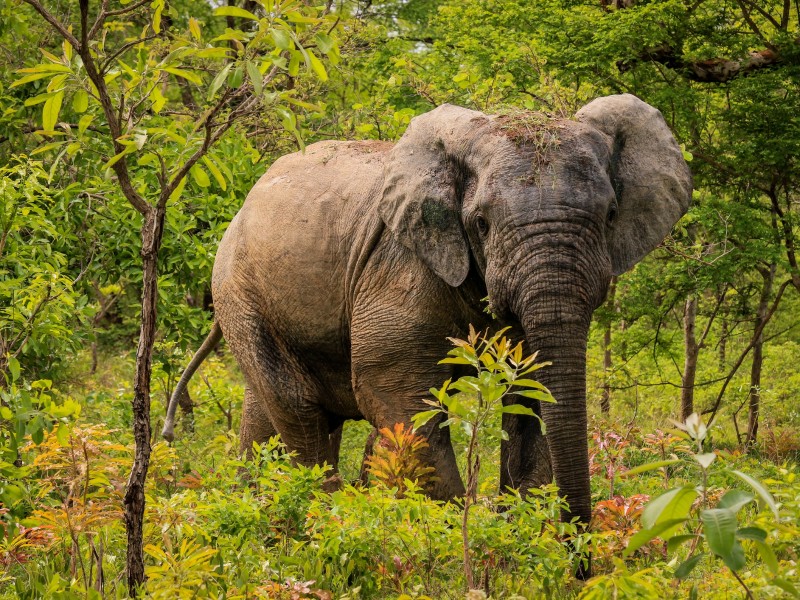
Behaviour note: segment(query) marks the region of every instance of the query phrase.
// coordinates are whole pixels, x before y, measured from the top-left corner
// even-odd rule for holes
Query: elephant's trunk
[[[577,516],[583,524],[588,524],[591,514],[587,430],[586,397],[586,356],[587,340],[592,311],[600,302],[605,293],[605,287],[596,283],[608,280],[600,273],[580,273],[581,257],[551,256],[547,266],[530,266],[530,273],[523,274],[513,309],[524,329],[530,349],[539,352],[538,361],[551,361],[551,365],[536,372],[535,377],[551,391],[557,403],[541,403],[541,414],[546,426],[553,471],[562,496],[566,498],[570,508],[562,515],[565,521]]]

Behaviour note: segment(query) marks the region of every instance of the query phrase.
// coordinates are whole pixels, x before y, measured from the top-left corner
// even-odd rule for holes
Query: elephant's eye
[[[615,221],[617,216],[618,209],[616,201],[613,201],[609,207],[607,215],[607,223],[612,226]]]
[[[487,236],[489,229],[489,223],[481,216],[476,217],[476,226],[478,231],[481,236]]]

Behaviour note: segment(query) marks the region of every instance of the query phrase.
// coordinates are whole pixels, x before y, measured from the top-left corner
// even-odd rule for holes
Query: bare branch
[[[770,309],[764,317],[763,321],[754,331],[749,344],[742,352],[726,378],[723,384],[712,408],[703,411],[703,414],[711,413],[712,416],[710,421],[714,419],[718,410],[727,387],[735,375],[749,353],[755,345],[764,329],[769,322],[776,311],[781,298],[786,288],[792,283],[792,279],[787,279],[780,287]]]
[[[111,66],[112,61],[114,60],[130,48],[140,44],[159,37],[159,34],[155,34],[144,37],[146,38],[140,38],[125,44],[118,49],[109,57],[105,60],[100,68],[100,73],[105,74],[107,69]]]

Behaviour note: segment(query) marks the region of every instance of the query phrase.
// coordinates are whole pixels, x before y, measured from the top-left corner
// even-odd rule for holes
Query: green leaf
[[[326,55],[334,49],[336,45],[335,42],[331,36],[323,33],[318,33],[315,37],[316,44],[321,52]]]
[[[685,519],[671,519],[659,523],[651,528],[643,529],[630,538],[628,545],[623,553],[623,557],[628,557],[638,549],[656,537],[660,537],[664,539],[668,536],[666,532],[677,528],[687,520]]]
[[[223,175],[220,170],[207,156],[203,156],[202,160],[222,190],[225,191],[227,188],[227,183]]]
[[[657,461],[637,466],[623,473],[618,474],[621,477],[628,477],[651,471],[677,463],[682,462],[680,459],[670,459],[668,460]]]
[[[165,105],[167,99],[162,93],[156,85],[149,94],[149,98],[152,103],[152,108],[153,112],[158,113],[162,110]]]
[[[198,165],[196,164],[191,167],[190,172],[195,183],[202,188],[206,188],[210,186],[210,179],[207,173]]]
[[[12,356],[8,356],[7,362],[9,371],[11,378],[12,383],[18,380],[20,376],[21,371],[21,367],[19,362],[16,358]]]
[[[279,29],[271,29],[270,32],[276,47],[281,50],[294,50],[294,43],[289,32]]]
[[[212,13],[216,16],[226,16],[242,18],[253,20],[260,20],[257,16],[251,12],[241,8],[233,6],[223,6],[215,9]]]
[[[42,127],[44,131],[51,132],[55,130],[63,100],[64,93],[63,90],[55,93],[44,104],[42,115]]]
[[[263,89],[262,76],[256,64],[251,61],[246,61],[246,67],[248,76],[253,86],[253,90],[256,96],[260,96]]]
[[[232,66],[232,63],[229,63],[222,69],[219,72],[215,77],[209,89],[208,99],[211,100],[216,92],[222,86],[225,81]]]
[[[290,58],[288,70],[289,75],[294,77],[298,75],[299,69],[300,60],[302,56],[299,51],[292,51],[290,54]]]
[[[774,576],[779,570],[779,564],[776,556],[771,546],[763,541],[753,540],[763,562]]]
[[[698,536],[697,534],[684,534],[682,535],[677,535],[670,537],[667,543],[667,552],[670,553],[674,552],[675,550],[685,543],[689,541],[695,540]]]
[[[695,461],[699,463],[703,469],[708,469],[711,464],[716,458],[716,453],[712,452],[711,453],[697,454],[692,455]]]
[[[163,70],[176,76],[187,80],[200,86],[203,83],[201,77],[194,73],[185,70],[172,67],[164,67]]]
[[[427,423],[433,417],[442,412],[439,410],[430,410],[428,411],[423,411],[415,414],[411,419],[413,424],[416,429],[418,429]]]
[[[52,76],[54,74],[51,72],[41,72],[27,75],[19,79],[14,81],[9,87],[9,89],[17,87],[33,81]]]
[[[79,134],[83,134],[94,119],[94,115],[90,114],[85,115],[79,120],[78,127]]]
[[[0,405],[0,419],[7,420],[9,420],[13,418],[14,414],[8,407]]]
[[[70,432],[69,428],[64,423],[60,423],[56,430],[56,437],[60,445],[60,446],[64,447],[68,445]]]
[[[697,495],[695,488],[686,486],[687,487],[676,488],[667,492],[648,502],[643,511],[641,521],[644,528],[649,529],[659,523],[667,521],[687,519],[693,502]],[[669,532],[665,532],[663,537],[669,537]]]
[[[84,89],[80,89],[75,92],[72,101],[72,107],[75,112],[80,114],[86,111],[88,107],[88,94]]]
[[[536,416],[535,412],[530,408],[520,404],[510,404],[512,405],[503,406],[500,412],[507,414],[516,414],[521,415]]]
[[[702,510],[700,516],[704,526],[704,533],[710,550],[716,555],[720,557],[724,560],[732,555],[737,527],[737,521],[735,513],[729,509],[723,508]]]
[[[767,532],[762,529],[758,527],[744,527],[746,528],[741,528],[736,531],[736,537],[739,539],[746,539],[756,541],[764,542],[767,537]]]
[[[328,80],[327,72],[323,64],[314,54],[310,49],[307,54],[307,61],[314,73],[318,76],[320,80],[324,82]]]
[[[683,579],[687,577],[705,555],[705,553],[701,553],[691,557],[686,560],[678,566],[674,573],[674,577],[678,579]]]
[[[752,477],[742,472],[735,470],[731,470],[732,473],[741,479],[750,486],[763,501],[769,506],[773,513],[776,520],[779,520],[779,513],[774,499],[767,489],[758,481]]]
[[[743,490],[732,489],[725,493],[718,503],[716,508],[726,508],[736,513],[744,506],[754,500],[754,496],[748,492],[742,491]]]
[[[243,83],[244,71],[240,65],[237,65],[228,78],[228,84],[230,88],[236,89],[240,87]]]
[[[556,401],[554,397],[548,392],[544,392],[537,390],[516,390],[513,392],[517,395],[549,403],[555,403]]]

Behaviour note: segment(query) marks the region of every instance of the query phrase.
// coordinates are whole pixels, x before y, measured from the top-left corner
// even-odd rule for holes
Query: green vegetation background
[[[593,542],[596,579],[586,585],[571,578],[575,563],[553,489],[523,499],[497,496],[499,452],[495,443],[482,446],[482,479],[470,529],[481,582],[493,597],[737,597],[744,592],[734,576],[709,557],[683,582],[672,576],[690,548],[669,552],[657,541],[622,559],[622,550],[638,529],[642,504],[672,486],[698,484],[696,469],[678,466],[625,478],[624,471],[653,460],[689,455],[684,441],[668,433],[693,390],[692,410],[719,409],[711,442],[725,466],[752,474],[768,487],[780,504],[781,522],[751,503],[742,516],[768,531],[784,587],[751,543],[744,543],[749,565],[738,573],[757,597],[788,596],[799,586],[800,485],[797,481],[800,437],[798,293],[800,276],[795,255],[799,199],[800,17],[794,2],[734,0],[602,0],[336,2],[304,59],[294,43],[323,11],[300,2],[240,4],[265,19],[257,25],[237,12],[216,17],[209,3],[155,1],[106,24],[97,54],[108,58],[106,77],[115,96],[139,101],[122,140],[135,188],[146,197],[158,189],[159,158],[177,166],[200,141],[196,124],[212,101],[230,90],[259,88],[257,108],[242,115],[189,175],[166,205],[165,236],[159,259],[158,331],[152,379],[152,429],[159,431],[167,398],[183,366],[211,326],[208,289],[216,244],[251,186],[276,157],[319,139],[398,139],[412,117],[446,101],[490,112],[523,108],[562,118],[601,94],[631,92],[658,107],[684,146],[695,177],[695,204],[658,251],[617,282],[613,297],[596,314],[589,345],[589,397],[596,520]],[[123,597],[125,540],[120,504],[132,458],[133,364],[141,315],[140,216],[123,197],[111,162],[119,155],[77,57],[27,2],[0,2],[0,452],[0,598]],[[223,348],[192,382],[193,430],[186,421],[173,448],[156,439],[148,485],[145,539],[149,597],[340,598],[464,596],[459,506],[434,504],[412,490],[401,500],[373,477],[368,488],[321,494],[322,470],[296,468],[271,445],[250,463],[236,455],[243,382]],[[368,425],[347,423],[340,466],[346,482],[358,479]],[[56,0],[43,6],[78,31],[76,7]],[[737,487],[736,479],[723,474],[709,483],[712,495]],[[687,380],[687,358],[695,353],[697,375]],[[458,432],[455,441],[461,458],[467,439]]]

